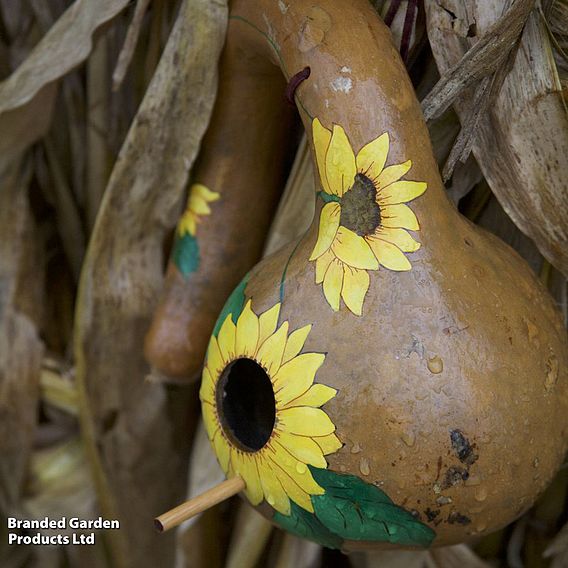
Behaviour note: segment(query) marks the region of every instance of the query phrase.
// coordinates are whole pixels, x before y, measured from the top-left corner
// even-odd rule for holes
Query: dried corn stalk
[[[121,151],[105,193],[84,264],[77,303],[75,347],[77,375],[82,400],[81,412],[88,453],[94,473],[101,507],[106,516],[121,519],[121,531],[107,531],[114,564],[120,566],[152,567],[170,565],[173,553],[173,535],[155,535],[151,518],[179,501],[181,495],[185,456],[177,450],[174,432],[187,430],[186,422],[176,422],[170,417],[167,387],[143,380],[149,369],[143,357],[143,341],[163,279],[163,241],[173,226],[184,187],[212,109],[217,83],[217,61],[223,44],[227,17],[226,1],[185,0],[150,86]]]
[[[42,252],[35,233],[36,229],[28,202],[28,186],[30,179],[30,168],[25,166],[22,160],[15,160],[0,171],[0,296],[0,510],[14,514],[18,512],[34,440],[39,397],[39,380],[44,346],[39,336],[38,328],[42,313],[43,266],[40,260]]]
[[[267,256],[303,235],[311,224],[315,209],[315,190],[313,166],[306,137],[304,134],[297,151],[296,157],[283,192],[278,209],[271,226],[263,256]]]
[[[540,13],[534,10],[527,18],[517,49],[513,47],[510,53],[511,68],[500,84],[500,89],[477,120],[472,146],[474,154],[486,179],[505,210],[519,228],[533,239],[545,257],[562,271],[568,275],[568,182],[568,117],[561,93],[561,88],[547,31]],[[499,45],[500,39],[498,35],[480,40],[488,31],[495,32],[491,27],[505,12],[505,1],[438,0],[426,3],[429,39],[441,74],[454,70],[453,76],[458,77],[455,67],[465,55],[463,86],[467,85],[472,72],[471,57],[466,56],[467,50],[479,40],[490,47],[492,42]],[[454,105],[464,126],[473,111],[473,92],[466,91]],[[495,71],[496,63],[492,55],[483,60],[479,60],[476,67],[478,76]],[[493,51],[488,47],[484,50],[489,54]]]
[[[62,77],[88,57],[92,48],[92,35],[97,28],[114,17],[128,4],[128,0],[77,0],[61,17],[43,38],[30,55],[7,80],[0,84],[0,114],[23,106],[31,101],[45,86]]]

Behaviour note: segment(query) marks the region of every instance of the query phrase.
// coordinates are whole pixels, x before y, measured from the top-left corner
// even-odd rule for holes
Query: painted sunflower
[[[355,155],[344,129],[338,125],[333,125],[333,131],[327,130],[316,117],[312,125],[316,160],[322,186],[321,196],[325,203],[321,213],[317,241],[309,260],[316,261],[316,284],[323,283],[324,296],[334,311],[339,310],[340,297],[354,314],[361,315],[363,303],[370,281],[368,270],[378,270],[380,264],[389,270],[402,271],[411,270],[411,265],[404,253],[417,251],[421,245],[407,231],[419,231],[419,224],[415,214],[405,203],[423,194],[427,187],[427,183],[400,179],[411,169],[412,161],[385,167],[389,149],[389,135],[385,133],[368,143]]]
[[[178,224],[178,234],[181,236],[188,234],[195,236],[198,222],[201,216],[210,215],[211,210],[208,204],[217,200],[220,198],[220,194],[209,189],[204,185],[195,183],[191,186],[189,190],[186,209],[181,218]]]
[[[250,299],[235,323],[229,314],[224,321],[217,336],[212,336],[208,349],[200,393],[203,416],[207,432],[221,466],[228,477],[240,476],[246,484],[245,493],[252,504],[257,505],[265,499],[274,509],[285,515],[290,515],[290,499],[309,512],[314,511],[310,496],[323,494],[324,490],[314,479],[308,467],[327,468],[326,455],[336,452],[342,445],[335,433],[335,426],[321,407],[336,395],[336,390],[322,384],[314,384],[315,374],[326,358],[322,353],[301,353],[312,325],[307,325],[288,334],[288,321],[277,327],[280,303],[258,316],[253,312]]]

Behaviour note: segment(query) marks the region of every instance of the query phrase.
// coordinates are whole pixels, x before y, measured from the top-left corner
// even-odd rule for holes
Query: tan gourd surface
[[[199,222],[196,232],[200,245],[198,270],[186,275],[181,272],[173,260],[169,262],[164,292],[145,342],[145,355],[153,366],[172,380],[194,381],[201,368],[209,335],[224,301],[242,277],[260,258],[266,236],[285,178],[285,158],[293,144],[293,109],[284,102],[283,91],[285,84],[282,75],[259,77],[243,73],[233,74],[231,65],[226,63],[228,58],[235,59],[227,48],[220,71],[218,99],[212,120],[203,142],[204,151],[192,173],[192,179],[218,193],[219,197],[209,204],[211,211],[205,222]]]
[[[320,216],[325,201],[318,196],[314,220],[306,235],[258,264],[250,274],[244,292],[248,307],[258,317],[280,303],[278,323],[288,322],[289,332],[312,324],[301,352],[325,354],[313,381],[338,390],[321,408],[333,424],[342,447],[325,455],[327,471],[356,477],[379,488],[398,506],[410,512],[435,531],[434,545],[447,545],[496,530],[522,514],[546,486],[565,457],[568,419],[566,332],[550,298],[523,260],[508,246],[460,216],[446,198],[422,115],[405,69],[385,27],[365,0],[303,2],[234,0],[224,62],[224,82],[249,81],[256,86],[241,97],[261,104],[270,97],[259,89],[284,71],[287,79],[309,65],[312,74],[296,90],[299,111],[313,148],[313,122],[316,118],[329,131],[341,125],[355,156],[367,144],[388,132],[389,144],[385,167],[412,161],[402,180],[427,183],[426,191],[406,203],[418,218],[419,230],[406,230],[422,246],[414,252],[403,252],[411,268],[391,270],[378,260],[378,269],[367,268],[371,283],[361,302],[361,316],[341,298],[335,310],[317,279],[314,252],[322,223]],[[266,157],[260,147],[253,167],[242,154],[225,153],[219,141],[237,136],[232,126],[239,112],[224,113],[216,144],[206,145],[200,181],[218,192],[231,178],[245,185]],[[211,381],[202,387],[203,410],[211,438],[224,437],[215,448],[232,456],[227,475],[237,475],[241,458],[255,464],[254,453],[240,448],[223,417],[219,381],[225,370],[211,377],[215,394],[207,394]],[[272,102],[250,118],[250,128],[287,129],[286,123],[271,120],[280,107]],[[224,258],[219,251],[207,266],[207,282],[217,287],[217,271],[230,270],[232,249]],[[206,306],[193,306],[187,334],[196,339],[205,327],[198,314]],[[345,550],[397,545],[346,538],[340,546]],[[272,518],[271,493],[262,485],[260,511]],[[203,263],[215,231],[203,222]],[[251,206],[238,227],[255,227],[256,210]],[[224,360],[246,357],[238,352],[239,317],[236,346]],[[206,360],[206,373],[213,374],[211,345]],[[343,198],[341,223],[347,223],[348,203]],[[316,189],[326,191],[317,166]],[[276,429],[283,424],[276,408]],[[219,106],[232,104],[220,96]],[[258,461],[261,479],[265,462]],[[383,208],[381,222],[388,222]],[[221,345],[217,328],[215,342]]]

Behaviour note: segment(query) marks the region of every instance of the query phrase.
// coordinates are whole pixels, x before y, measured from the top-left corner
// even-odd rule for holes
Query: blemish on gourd
[[[545,381],[545,388],[548,393],[554,388],[556,384],[558,379],[559,365],[558,360],[555,355],[551,355],[546,362],[546,369],[547,371]]]
[[[442,506],[447,505],[452,503],[452,498],[448,496],[445,496],[441,495],[436,499],[436,503],[440,506]]]
[[[468,479],[465,481],[465,485],[468,486],[477,486],[481,484],[481,480],[479,476],[477,475],[470,475]]]
[[[438,374],[442,373],[443,369],[443,360],[437,354],[435,356],[427,360],[427,366],[429,371],[433,374]]]
[[[353,86],[351,78],[348,77],[338,76],[330,82],[330,86],[333,91],[338,92],[349,93]]]
[[[540,348],[540,342],[538,338],[539,330],[537,326],[533,322],[526,318],[523,318],[524,322],[526,326],[527,334],[529,343],[530,343],[536,348]]]
[[[308,14],[301,28],[298,49],[303,53],[307,52],[321,44],[325,37],[326,32],[331,28],[332,23],[331,16],[323,9],[319,7],[313,7]]]
[[[468,470],[458,466],[451,466],[446,472],[441,488],[443,489],[447,489],[463,483],[469,478],[469,474]]]
[[[430,522],[434,522],[439,515],[440,514],[440,510],[438,509],[432,510],[429,506],[424,512],[428,521]],[[436,524],[438,524],[442,520],[438,519]]]
[[[412,334],[412,339],[411,343],[404,354],[402,356],[405,358],[409,358],[414,353],[416,353],[420,359],[424,359],[425,355],[425,348],[421,340]]]
[[[483,502],[487,499],[488,495],[488,490],[484,487],[482,487],[475,492],[474,496],[475,500],[479,502]]]
[[[362,457],[360,461],[359,467],[361,474],[366,476],[370,475],[370,465],[368,459],[364,457]]]
[[[289,8],[289,5],[286,5],[282,0],[278,0],[278,4],[280,11],[282,14],[286,14]]]
[[[360,453],[362,450],[362,448],[359,443],[354,443],[351,449],[351,453],[354,454]]]
[[[402,433],[401,438],[404,443],[409,447],[413,447],[415,443],[416,437],[414,432],[412,431],[407,431]]]
[[[474,453],[474,447],[460,430],[456,429],[450,431],[450,438],[452,447],[457,455],[458,459],[463,463],[470,465],[476,462],[479,456]]]
[[[471,523],[471,519],[465,515],[462,514],[456,511],[454,511],[449,514],[447,521],[450,524],[456,524],[467,525]]]

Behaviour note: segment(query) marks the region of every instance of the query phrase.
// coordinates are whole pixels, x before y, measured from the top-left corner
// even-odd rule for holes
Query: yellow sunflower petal
[[[229,459],[226,473],[227,477],[232,478],[236,476],[235,472],[234,471],[233,461],[235,456],[237,452],[236,448],[232,445],[229,445]]]
[[[323,207],[320,216],[317,241],[309,259],[311,261],[316,259],[325,253],[330,247],[338,232],[341,208],[338,202],[330,202]]]
[[[314,144],[316,160],[323,191],[331,195],[325,169],[325,159],[332,135],[330,130],[329,130],[322,125],[318,118],[314,118],[312,125],[313,144]]]
[[[347,136],[343,128],[338,125],[334,125],[331,139],[326,157],[326,169],[327,181],[329,185],[330,193],[341,197],[353,184],[355,176],[357,172],[355,157]]]
[[[197,228],[196,218],[195,215],[189,215],[187,221],[187,230],[191,235],[195,236]]]
[[[362,173],[372,180],[376,180],[382,171],[388,155],[389,147],[389,137],[387,132],[380,136],[363,147],[357,155],[356,159],[358,171]]]
[[[198,215],[209,215],[212,211],[205,200],[199,196],[191,193],[189,200],[188,205],[192,212]]]
[[[331,250],[329,250],[321,256],[316,260],[316,284],[322,283],[324,279],[327,270],[330,264],[335,258],[335,256]]]
[[[322,384],[314,384],[303,394],[297,398],[291,401],[281,408],[306,406],[315,407],[320,407],[336,396],[337,390]]]
[[[320,446],[310,438],[303,436],[299,436],[283,432],[278,432],[277,435],[278,442],[293,456],[301,462],[307,464],[321,468],[326,468],[327,464]]]
[[[251,307],[252,301],[249,299],[237,321],[236,328],[235,351],[237,355],[253,357],[257,349],[259,334],[259,321]]]
[[[398,164],[384,168],[383,170],[376,180],[376,185],[378,189],[384,188],[392,183],[396,181],[406,174],[410,169],[412,165],[411,159],[401,164]]]
[[[414,239],[405,229],[399,228],[390,228],[382,227],[377,231],[376,236],[382,240],[390,242],[398,247],[404,252],[414,252],[420,248],[421,244]]]
[[[202,412],[202,416],[204,424],[209,440],[213,441],[215,434],[219,431],[220,427],[215,409],[213,405],[204,401],[201,406]]]
[[[412,267],[410,262],[401,250],[394,244],[372,237],[368,240],[380,264],[391,270],[400,271],[406,271],[411,269]]]
[[[328,455],[337,452],[343,445],[337,436],[333,433],[326,436],[316,437],[312,438],[318,445],[321,448],[324,455]]]
[[[213,405],[215,404],[215,384],[208,369],[204,367],[202,375],[202,379],[199,396],[202,401],[207,402]]]
[[[306,407],[291,407],[279,411],[277,415],[277,427],[279,431],[285,431],[294,434],[309,436],[325,436],[334,432],[335,427],[326,413],[322,410],[318,408]]]
[[[282,364],[286,363],[296,356],[302,349],[309,333],[313,325],[309,324],[296,330],[289,335],[283,355]]]
[[[275,463],[270,463],[270,467],[278,479],[284,490],[289,497],[293,501],[304,509],[312,513],[315,511],[311,502],[310,495],[302,489],[280,468]]]
[[[267,449],[266,453],[271,461],[271,465],[277,466],[284,472],[301,488],[308,493],[314,495],[323,494],[324,490],[316,482],[306,464],[296,458],[291,454],[276,440],[272,440]]]
[[[302,395],[283,406],[282,409],[287,408],[291,408],[295,406],[312,406],[316,408],[322,406],[327,402],[328,402],[337,394],[336,390],[326,385],[322,385],[318,384],[313,385]]]
[[[220,430],[218,430],[215,435],[213,442],[214,450],[221,468],[225,474],[228,474],[228,467],[230,455],[230,447],[228,441]]]
[[[345,265],[343,283],[341,295],[346,305],[355,315],[362,315],[362,308],[364,299],[369,287],[370,281],[369,274],[364,270],[353,269]]]
[[[277,303],[271,308],[262,313],[259,318],[259,333],[258,346],[261,346],[267,338],[275,332],[277,326],[281,303]]]
[[[187,210],[182,216],[179,222],[178,227],[178,233],[182,236],[187,233],[188,233],[194,236],[196,233],[196,224],[195,215],[191,211]]]
[[[403,203],[413,200],[423,194],[427,188],[427,184],[424,182],[408,181],[396,181],[378,192],[378,200],[379,205],[389,205]]]
[[[335,258],[330,264],[326,272],[323,283],[323,292],[331,308],[335,311],[339,311],[340,296],[343,280],[343,264]]]
[[[212,336],[208,347],[207,353],[206,366],[210,370],[213,380],[216,382],[219,373],[223,370],[226,365],[226,362],[223,357],[219,348],[218,342],[216,337]]]
[[[235,345],[236,327],[232,319],[232,314],[229,314],[226,318],[221,327],[217,339],[222,358],[226,362],[232,359],[235,353]]]
[[[264,367],[269,375],[269,376],[273,377],[280,367],[286,343],[286,339],[288,330],[288,323],[286,320],[274,334],[267,338],[258,351],[256,358]]]
[[[279,512],[287,516],[290,515],[290,502],[286,492],[284,490],[276,475],[268,463],[268,458],[261,457],[263,458],[258,458],[258,465],[261,484],[265,498],[269,505],[271,506]]]
[[[388,205],[381,208],[381,226],[388,228],[403,228],[413,230],[419,230],[419,224],[415,214],[407,205],[401,204],[394,205]]]
[[[263,492],[257,467],[257,461],[255,456],[244,452],[234,452],[232,456],[232,469],[235,475],[241,477],[245,483],[245,487],[244,492],[252,505],[258,505],[263,499]]]
[[[221,197],[219,193],[211,190],[204,185],[196,183],[191,186],[190,191],[190,195],[194,195],[198,196],[207,202],[212,202],[217,200]]]
[[[376,270],[378,267],[377,261],[365,239],[344,226],[340,226],[331,248],[337,258],[352,267],[363,269]]]
[[[287,404],[294,399],[306,392],[313,383],[317,371],[321,366],[325,359],[325,355],[321,353],[304,353],[294,358],[281,366],[273,379],[273,384],[275,395],[277,408]]]

